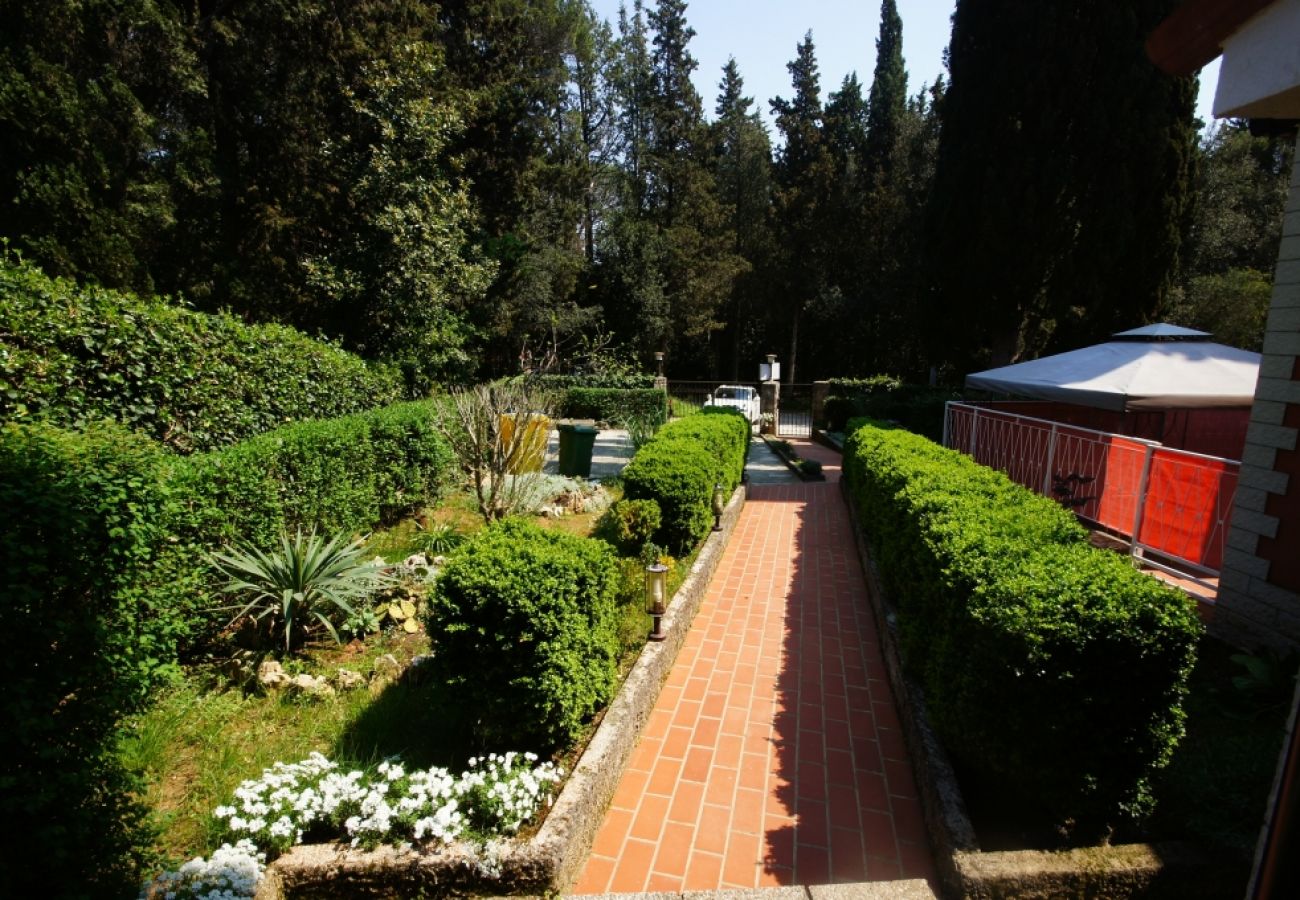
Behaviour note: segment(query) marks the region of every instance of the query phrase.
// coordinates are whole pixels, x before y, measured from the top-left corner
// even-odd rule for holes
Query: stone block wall
[[[1264,645],[1300,645],[1300,447],[1297,440],[1300,435],[1300,155],[1296,155],[1267,324],[1260,371],[1223,564],[1219,594],[1212,629],[1229,642],[1253,648]]]

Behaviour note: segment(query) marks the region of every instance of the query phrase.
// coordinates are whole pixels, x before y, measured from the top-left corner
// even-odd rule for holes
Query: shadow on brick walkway
[[[755,485],[687,641],[666,683],[604,821],[574,893],[706,890],[934,877],[918,799],[868,602],[846,507],[837,487],[839,455],[809,443],[798,443],[800,454],[825,463],[828,483]]]

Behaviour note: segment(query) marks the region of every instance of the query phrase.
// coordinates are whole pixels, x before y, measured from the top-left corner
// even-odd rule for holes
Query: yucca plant
[[[345,532],[328,539],[313,530],[305,534],[298,530],[292,538],[283,533],[278,550],[267,552],[250,545],[210,555],[208,560],[229,580],[221,587],[226,594],[240,598],[242,604],[229,607],[238,610],[231,623],[247,616],[265,624],[272,633],[283,630],[285,652],[291,652],[311,621],[319,622],[338,642],[339,636],[330,614],[357,615],[351,603],[367,597],[391,581],[391,577],[365,559],[364,539],[351,540]]]

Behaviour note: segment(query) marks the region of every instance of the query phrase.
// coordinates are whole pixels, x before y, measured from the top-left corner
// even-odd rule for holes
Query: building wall
[[[1231,642],[1245,646],[1288,643],[1300,646],[1300,447],[1296,441],[1300,431],[1300,152],[1296,155],[1264,343],[1259,380],[1248,431],[1212,630]]]

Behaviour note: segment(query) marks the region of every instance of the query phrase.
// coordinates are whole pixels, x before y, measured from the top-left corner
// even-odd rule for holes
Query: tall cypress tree
[[[796,58],[787,64],[794,90],[792,99],[775,98],[770,103],[785,142],[778,155],[775,168],[777,186],[775,208],[782,254],[784,306],[774,312],[787,324],[790,350],[785,364],[788,381],[795,381],[800,345],[800,326],[805,308],[823,294],[827,281],[826,211],[833,184],[834,165],[824,139],[819,76],[811,30],[797,48]]]
[[[934,278],[932,354],[959,370],[1029,358],[1056,348],[1077,347],[1148,319],[1171,285],[1189,212],[1189,186],[1195,137],[1192,115],[1196,81],[1160,73],[1144,54],[1143,41],[1176,4],[1176,0],[1075,0],[1046,4],[1031,0],[958,0],[949,55],[952,82],[947,93],[926,245]]]
[[[901,122],[907,104],[907,77],[902,52],[902,22],[897,10],[895,0],[882,0],[879,35],[876,42],[876,58],[873,79],[868,100],[866,168],[869,172],[888,174],[892,166],[893,153],[900,134]]]
[[[735,60],[731,58],[724,67],[715,109],[716,120],[713,126],[714,168],[720,198],[726,216],[725,229],[731,239],[733,252],[748,264],[749,270],[734,280],[726,322],[726,340],[719,350],[719,372],[726,372],[733,381],[739,378],[742,358],[755,358],[761,350],[746,346],[747,338],[752,339],[755,331],[754,313],[760,309],[770,283],[773,242],[769,216],[772,198],[770,138],[751,97],[744,96],[744,84]]]

